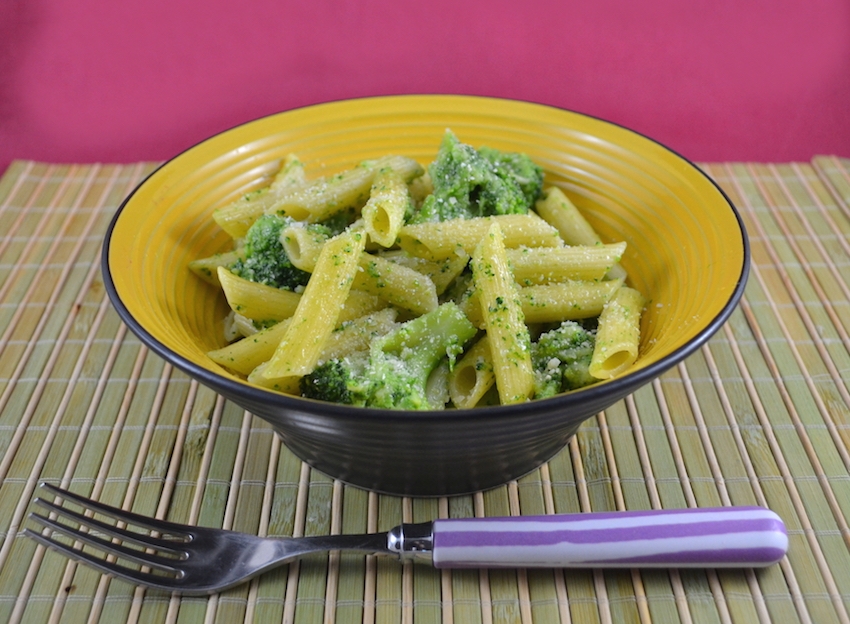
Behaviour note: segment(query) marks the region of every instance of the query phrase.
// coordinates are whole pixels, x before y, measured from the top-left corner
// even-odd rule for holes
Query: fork
[[[24,533],[43,545],[107,574],[142,586],[189,595],[213,594],[235,586],[264,572],[315,552],[340,551],[393,555],[403,560],[429,559],[436,568],[611,567],[763,567],[778,562],[787,552],[788,540],[784,523],[775,513],[761,507],[735,507],[619,512],[602,512],[533,516],[445,519],[415,524],[402,524],[385,533],[277,538],[266,538],[225,530],[184,525],[150,518],[100,503],[43,482],[41,490],[55,499],[37,498],[33,502],[49,511],[49,515],[30,513],[30,519],[43,527],[40,532],[26,528]]]

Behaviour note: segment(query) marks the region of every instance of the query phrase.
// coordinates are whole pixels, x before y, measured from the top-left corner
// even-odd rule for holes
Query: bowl
[[[717,185],[694,164],[653,140],[618,125],[566,110],[525,102],[471,96],[415,95],[356,99],[316,105],[264,117],[218,134],[172,158],[147,177],[123,202],[107,230],[101,263],[109,298],[125,323],[151,350],[192,377],[271,424],[294,454],[329,476],[363,488],[400,495],[433,496],[461,494],[492,488],[533,471],[561,450],[584,421],[617,402],[693,353],[726,321],[742,295],[750,265],[746,230],[735,208]],[[207,358],[206,352],[224,345],[222,323],[228,309],[221,293],[189,272],[187,262],[225,250],[231,240],[210,218],[213,211],[260,185],[270,162],[295,152],[314,176],[341,171],[365,159],[394,154],[410,156],[425,165],[432,160],[447,127],[467,143],[526,153],[545,169],[546,185],[557,185],[568,194],[605,241],[625,240],[629,246],[622,260],[631,284],[649,299],[641,324],[640,354],[633,366],[619,377],[555,397],[514,405],[458,410],[410,412],[357,408],[319,402],[253,387]]]

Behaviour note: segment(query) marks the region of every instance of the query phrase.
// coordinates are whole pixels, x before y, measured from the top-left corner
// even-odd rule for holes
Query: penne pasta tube
[[[554,247],[564,245],[556,229],[534,214],[525,215],[507,215],[466,219],[456,219],[442,222],[424,223],[404,226],[399,233],[399,244],[402,249],[413,255],[439,261],[460,253],[471,255],[476,246],[488,232],[492,223],[498,223],[503,233],[504,246],[509,247]]]
[[[553,186],[545,190],[542,198],[536,202],[535,211],[546,221],[556,228],[567,245],[577,245],[590,246],[600,244],[601,240],[595,230],[573,203],[560,188]],[[615,265],[607,276],[612,279],[625,278],[626,274],[620,265]]]
[[[244,279],[234,274],[224,267],[219,267],[217,272],[219,281],[230,308],[235,312],[254,321],[280,321],[291,316],[295,311],[301,298],[300,294]]]
[[[218,268],[230,266],[239,259],[240,255],[238,251],[233,251],[225,252],[208,257],[191,261],[188,265],[190,270],[203,280],[217,287],[221,285],[218,278]]]
[[[330,336],[323,349],[320,358],[320,362],[343,357],[355,352],[368,350],[370,345],[375,338],[386,334],[396,327],[397,311],[391,308],[386,308],[341,324]]]
[[[638,355],[640,335],[640,318],[646,301],[640,292],[632,288],[623,286],[617,291],[602,311],[599,317],[595,346],[588,372],[597,379],[609,379],[619,374],[634,363]]]
[[[218,364],[243,375],[247,376],[261,364],[269,360],[273,355],[278,345],[282,339],[290,322],[290,318],[219,349],[208,352],[208,356]]]
[[[627,246],[625,242],[606,245],[600,244],[589,246],[540,247],[530,248],[508,249],[506,253],[516,281],[523,286],[528,285],[571,280],[602,280],[612,267],[618,263]]]
[[[276,201],[277,193],[273,192],[267,186],[245,194],[225,207],[213,211],[213,219],[225,232],[235,239],[243,238],[253,223],[261,216],[271,209]]]
[[[266,212],[274,212],[288,216],[301,221],[320,222],[347,208],[363,206],[367,200],[376,174],[383,169],[391,168],[407,182],[422,174],[424,170],[415,160],[400,156],[386,156],[373,161],[362,163],[358,166],[333,176],[326,176],[291,187],[276,196],[276,201],[266,208]]]
[[[266,377],[266,371],[270,365],[269,361],[261,364],[253,371],[248,376],[248,382],[254,385],[292,395],[300,395],[300,385],[301,376],[296,375],[292,375],[281,377]]]
[[[553,186],[544,190],[542,198],[536,202],[535,211],[546,221],[557,229],[567,245],[583,245],[590,246],[601,242],[594,229],[561,189]]]
[[[338,322],[339,312],[347,298],[359,268],[359,260],[365,245],[365,235],[361,232],[345,232],[327,241],[323,248],[311,278],[306,287],[291,322],[274,354],[260,375],[268,380],[283,377],[302,376],[312,371],[319,359],[323,346]]]
[[[290,319],[286,319],[270,327],[255,331],[251,335],[226,346],[208,353],[209,357],[220,365],[247,376],[261,364],[271,359],[284,335]],[[382,311],[395,316],[395,312],[386,308],[386,304],[376,297],[360,291],[352,290],[339,312],[339,323],[344,324]],[[327,349],[336,343],[329,339]],[[327,353],[323,352],[322,358],[328,359]]]
[[[385,248],[389,248],[395,244],[398,233],[404,222],[405,213],[411,200],[406,182],[399,173],[389,167],[377,172],[373,181],[369,198],[361,212],[364,224],[364,228],[371,241]]]
[[[490,342],[495,379],[501,402],[507,404],[522,402],[530,398],[533,391],[533,372],[530,351],[530,337],[519,301],[517,289],[506,258],[504,238],[500,224],[494,220],[476,247],[472,257],[472,268],[475,285],[479,298],[480,309]]]
[[[578,320],[598,316],[614,294],[622,285],[622,280],[608,280],[599,282],[583,281],[572,281],[560,283],[521,287],[518,296],[525,319],[527,323],[560,322],[566,320]]]
[[[488,335],[484,336],[465,352],[461,359],[456,363],[449,375],[448,385],[450,398],[454,406],[462,409],[475,407],[495,383],[495,374]]]
[[[436,368],[431,373],[428,378],[425,389],[426,400],[431,409],[444,409],[449,400],[448,384],[448,380],[450,372],[450,365],[448,361],[444,360],[438,364]]]
[[[352,288],[339,313],[338,321],[341,323],[349,321],[377,311],[385,309],[388,305],[386,301],[376,296],[357,289]]]
[[[390,261],[379,256],[363,252],[359,262],[359,270],[354,279],[354,288],[364,291],[382,298],[392,304],[420,315],[435,309],[439,303],[435,285],[429,277],[415,270]]]
[[[381,257],[395,263],[412,269],[429,277],[434,284],[438,295],[443,294],[446,290],[464,270],[468,264],[470,258],[464,252],[439,261],[434,261],[419,257],[413,256],[401,250],[394,250],[382,254]]]
[[[244,237],[251,225],[262,215],[270,211],[280,194],[299,185],[305,183],[304,165],[295,155],[291,154],[286,157],[284,162],[268,185],[247,193],[228,205],[215,211],[213,217],[217,224],[235,240]]]
[[[322,248],[329,237],[306,226],[301,222],[295,222],[281,230],[280,242],[292,265],[301,270],[309,272],[313,271]]]
[[[232,322],[231,331],[235,332],[235,334],[229,334],[233,336],[231,340],[235,340],[256,334],[259,329],[255,324],[253,320],[232,311]],[[226,330],[225,334],[227,337],[228,333]]]
[[[299,184],[306,182],[306,176],[304,164],[295,154],[288,154],[285,159],[281,167],[274,177],[270,185],[271,191],[278,191]]]

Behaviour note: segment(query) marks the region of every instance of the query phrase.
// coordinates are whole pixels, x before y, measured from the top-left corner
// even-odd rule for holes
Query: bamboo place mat
[[[820,156],[808,163],[703,165],[739,208],[751,237],[753,265],[745,296],[727,324],[701,350],[663,376],[584,424],[566,449],[531,475],[488,492],[445,499],[412,499],[378,495],[338,483],[306,467],[283,446],[268,425],[192,381],[143,347],[118,319],[104,293],[98,260],[102,236],[119,203],[155,165],[53,165],[18,160],[0,181],[0,621],[7,622],[453,622],[652,622],[850,622],[850,429],[850,160]],[[37,483],[45,480],[141,513],[178,521],[280,536],[385,530],[401,521],[420,521],[442,516],[495,515],[758,504],[781,515],[789,530],[790,552],[779,564],[758,570],[441,570],[358,554],[313,556],[216,596],[180,598],[109,579],[41,547],[22,535]]]

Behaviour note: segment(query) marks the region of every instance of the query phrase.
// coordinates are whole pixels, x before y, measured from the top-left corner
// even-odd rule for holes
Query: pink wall
[[[424,92],[481,94],[536,101],[595,115],[639,130],[694,160],[805,160],[817,153],[850,154],[850,0],[595,0],[584,2],[557,0],[431,0],[424,2],[373,0],[232,1],[220,0],[73,0],[1,0],[0,5],[0,171],[15,157],[55,161],[128,161],[166,158],[218,131],[259,116],[315,102],[366,95]]]

